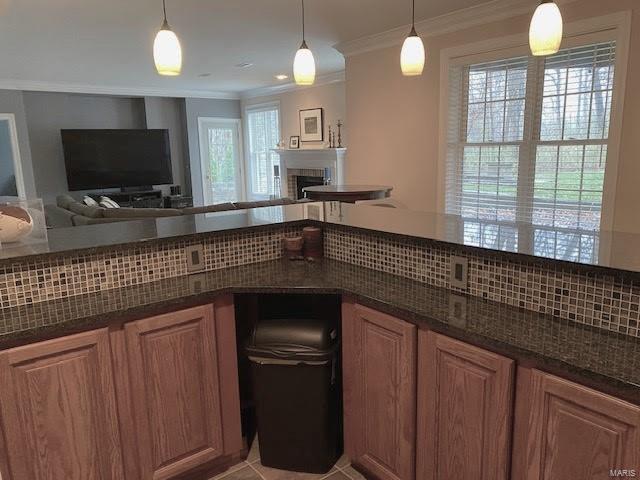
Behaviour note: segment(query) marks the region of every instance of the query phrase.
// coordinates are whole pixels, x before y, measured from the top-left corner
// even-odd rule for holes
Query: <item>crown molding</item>
[[[22,80],[0,79],[0,89],[28,91],[39,91],[69,93],[122,96],[143,97],[147,96],[160,97],[185,98],[230,99],[236,100],[240,98],[239,94],[235,92],[225,92],[202,90],[135,87],[117,87],[68,83],[42,82]]]
[[[416,22],[415,27],[419,35],[423,37],[431,37],[453,32],[496,21],[534,12],[541,0],[492,0],[485,3],[459,10],[436,17]],[[408,24],[387,31],[334,45],[334,48],[346,57],[352,56],[367,52],[402,44],[412,26]],[[559,4],[565,4],[576,0],[555,0]]]
[[[240,98],[244,100],[247,99],[265,96],[280,94],[292,91],[309,89],[324,85],[335,83],[340,83],[345,81],[345,70],[317,76],[313,85],[309,86],[299,86],[292,82],[247,90],[240,93]]]
[[[226,92],[192,89],[178,89],[135,87],[116,87],[58,82],[41,82],[24,80],[0,79],[0,89],[8,90],[35,91],[103,95],[142,97],[148,96],[159,97],[186,98],[227,99],[238,100],[278,94],[296,90],[301,90],[334,83],[345,82],[345,73],[344,70],[317,76],[313,86],[298,86],[294,82],[252,89],[239,92]]]

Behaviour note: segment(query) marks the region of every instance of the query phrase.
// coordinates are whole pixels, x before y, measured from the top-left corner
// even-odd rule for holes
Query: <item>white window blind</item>
[[[562,50],[556,55],[543,59],[520,57],[491,62],[453,66],[449,73],[449,111],[445,203],[446,211],[466,218],[504,222],[520,221],[544,227],[562,227],[570,229],[598,229],[600,224],[614,73],[615,41]]]
[[[279,155],[271,150],[277,147],[280,138],[279,123],[279,106],[271,106],[249,109],[247,113],[248,139],[248,150],[249,194],[252,199],[267,198],[273,195],[279,195],[274,186],[274,166],[279,166]]]

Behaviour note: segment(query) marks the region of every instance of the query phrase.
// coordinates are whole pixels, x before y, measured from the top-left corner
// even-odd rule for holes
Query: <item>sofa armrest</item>
[[[74,226],[73,219],[77,214],[63,208],[58,207],[57,205],[48,204],[44,206],[46,223],[47,227],[52,228],[57,228],[70,227]]]

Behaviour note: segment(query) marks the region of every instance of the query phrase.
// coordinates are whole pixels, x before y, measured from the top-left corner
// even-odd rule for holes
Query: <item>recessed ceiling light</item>
[[[199,76],[197,77],[204,78],[209,77],[213,74],[209,73],[202,73],[197,75]]]
[[[289,78],[288,75],[284,74],[279,74],[274,77],[278,80],[285,80]]]
[[[238,68],[248,68],[253,66],[253,63],[247,62],[241,62],[243,63],[236,64],[235,67]]]

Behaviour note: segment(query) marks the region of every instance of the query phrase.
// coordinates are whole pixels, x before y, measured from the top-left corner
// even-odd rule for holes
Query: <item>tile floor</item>
[[[253,442],[251,450],[246,460],[232,467],[226,471],[212,478],[211,480],[318,480],[365,480],[363,476],[350,466],[349,459],[343,456],[329,472],[325,474],[316,474],[300,473],[281,470],[266,467],[261,464],[259,456],[258,443],[257,439]]]

